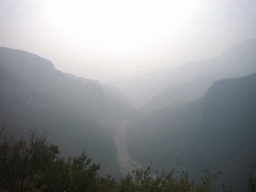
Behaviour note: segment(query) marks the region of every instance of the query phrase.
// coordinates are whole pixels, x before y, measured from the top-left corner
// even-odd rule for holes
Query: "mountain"
[[[30,129],[39,136],[45,134],[50,142],[59,146],[64,156],[73,155],[79,155],[84,150],[88,156],[97,162],[101,162],[103,172],[111,173],[116,176],[120,174],[119,168],[116,161],[116,149],[114,141],[117,125],[131,114],[135,113],[133,109],[126,107],[128,105],[122,95],[117,103],[115,100],[118,95],[116,89],[112,95],[111,90],[106,91],[99,82],[63,73],[55,69],[53,64],[49,61],[38,56],[24,51],[5,48],[0,48],[0,125],[5,126],[5,133],[19,137],[26,137]],[[115,98],[111,97],[115,94]]]
[[[204,95],[207,90],[215,80],[219,79],[220,78],[216,75],[217,76],[212,76],[208,75],[210,76],[203,76],[197,77],[193,80],[190,82],[177,86],[171,86],[167,88],[163,91],[154,97],[152,98],[144,105],[141,108],[144,112],[149,113],[153,111],[158,110],[174,103],[179,102],[190,102],[196,100]]]
[[[255,99],[256,91],[256,74],[247,75],[256,71],[255,58],[256,39],[251,39],[232,48],[219,57],[204,61],[192,62],[144,76],[141,81],[135,82],[141,78],[134,78],[132,83],[137,83],[130,93],[135,94],[138,102],[142,107],[140,99],[144,99],[143,103],[149,103],[139,110],[135,110],[125,95],[113,86],[103,85],[100,82],[64,73],[55,69],[51,61],[42,58],[36,55],[24,51],[5,48],[0,48],[0,125],[5,126],[5,134],[11,135],[15,138],[27,137],[31,129],[37,136],[45,135],[50,143],[58,145],[63,156],[78,156],[84,149],[86,154],[95,161],[102,164],[102,174],[107,173],[116,177],[121,174],[120,170],[126,166],[130,169],[138,165],[152,164],[157,169],[164,168],[167,172],[174,168],[178,174],[182,171],[187,170],[193,173],[193,178],[197,179],[204,168],[209,167],[213,173],[222,170],[224,173],[221,180],[243,189],[248,173],[247,163],[252,163],[256,161],[255,153],[256,147],[255,135],[256,119],[256,103]],[[129,81],[128,88],[121,87],[123,91],[132,87]]]
[[[127,133],[127,145],[130,152],[140,163],[151,164],[159,169],[170,170],[172,167],[178,174],[183,170],[187,170],[191,173],[197,173],[205,168],[210,167],[211,172],[223,171],[224,173],[220,179],[228,186],[232,184],[234,189],[244,191],[249,173],[247,163],[256,163],[256,152],[256,97],[256,73],[248,76],[221,80],[214,83],[209,89],[204,96],[196,101],[188,103],[177,103],[153,112],[134,122],[130,123]],[[192,175],[195,179],[199,179],[197,174]]]
[[[143,75],[134,77],[127,79],[121,79],[112,83],[116,87],[129,97],[137,108],[142,108],[144,111],[149,112],[169,105],[178,101],[185,100],[191,101],[202,97],[213,82],[226,78],[229,78],[245,76],[256,72],[256,39],[249,39],[229,49],[221,55],[211,59],[196,61],[191,61],[180,65],[174,66]]]

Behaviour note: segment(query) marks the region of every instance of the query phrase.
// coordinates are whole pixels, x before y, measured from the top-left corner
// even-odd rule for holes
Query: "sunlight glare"
[[[167,38],[176,38],[171,35],[177,33],[187,24],[186,22],[197,10],[200,4],[200,1],[183,0],[179,1],[155,1],[135,0],[125,1],[111,0],[105,1],[101,0],[89,1],[50,1],[50,0],[45,3],[46,14],[52,24],[58,34],[59,33],[61,38],[66,38],[66,41],[72,41],[76,42],[76,46],[85,47],[101,52],[106,55],[111,55],[117,57],[130,55],[147,53],[151,51],[154,47],[161,46],[161,43]]]

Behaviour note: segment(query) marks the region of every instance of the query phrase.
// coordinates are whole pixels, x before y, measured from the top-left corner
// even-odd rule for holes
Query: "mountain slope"
[[[120,122],[127,117],[130,113],[134,114],[133,109],[127,107],[121,102],[116,102],[110,95],[106,95],[104,90],[98,82],[76,77],[72,75],[63,73],[55,69],[51,62],[36,55],[24,51],[5,48],[0,48],[0,124],[6,127],[6,133],[20,137],[27,135],[29,128],[38,135],[42,135],[45,133],[51,143],[59,145],[64,155],[79,155],[84,149],[88,156],[97,162],[101,162],[103,172],[111,173],[116,176],[120,173],[116,158],[116,149],[114,141],[115,131]]]
[[[170,169],[172,166],[179,173],[182,169],[194,173],[198,173],[208,166],[213,172],[222,170],[224,173],[221,180],[236,187],[241,190],[245,188],[248,171],[247,163],[256,163],[256,157],[255,153],[256,149],[256,101],[255,97],[256,93],[256,74],[243,77],[231,79],[221,80],[214,83],[203,97],[196,101],[188,104],[184,103],[169,106],[160,110],[151,113],[136,122],[132,123],[127,131],[127,145],[131,154],[137,158],[140,163],[151,163],[158,168]],[[197,174],[192,177],[197,178]]]

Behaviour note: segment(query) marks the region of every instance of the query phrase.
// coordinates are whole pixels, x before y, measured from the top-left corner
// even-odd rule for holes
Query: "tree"
[[[252,172],[249,179],[248,180],[248,188],[250,192],[256,192],[256,174],[255,170],[256,166],[255,164],[248,164],[248,166],[250,166],[252,170]]]
[[[36,138],[32,132],[29,140],[21,139],[17,141],[5,138],[4,142],[0,144],[0,154],[1,152],[0,161],[0,170],[1,168],[0,177],[0,183],[2,186],[10,191],[22,191],[20,192],[28,191],[33,188],[36,182],[39,188],[44,186],[39,184],[43,178],[43,174],[47,171],[56,158],[59,151],[57,146],[51,145],[46,145],[46,138]]]
[[[0,184],[5,190],[22,192],[33,191],[46,191],[44,190],[55,192],[62,191],[98,191],[111,184],[114,185],[109,179],[99,178],[97,173],[100,168],[100,164],[91,163],[91,159],[86,158],[85,152],[83,152],[81,156],[77,157],[69,158],[66,160],[63,158],[58,158],[57,155],[59,153],[58,146],[46,144],[46,137],[35,137],[32,132],[28,140],[21,139],[17,141],[11,139],[7,140],[6,138],[0,145]],[[100,188],[100,183],[105,183],[105,185]],[[1,136],[2,131],[0,131]]]

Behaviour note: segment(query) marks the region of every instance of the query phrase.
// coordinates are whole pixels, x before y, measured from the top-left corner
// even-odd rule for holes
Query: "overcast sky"
[[[188,61],[211,58],[220,54],[228,48],[244,40],[256,37],[256,0],[143,0],[60,0],[0,0],[0,46],[24,50],[51,60],[58,70],[93,79],[104,80],[104,78],[125,77],[142,74]]]

